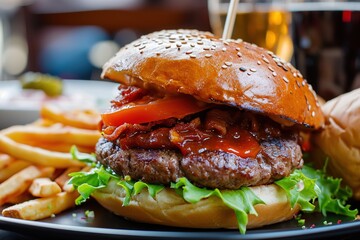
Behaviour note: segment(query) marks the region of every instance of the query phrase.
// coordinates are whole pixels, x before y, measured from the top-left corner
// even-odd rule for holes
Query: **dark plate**
[[[305,229],[299,226],[295,219],[281,223],[272,225],[257,229],[247,231],[246,235],[242,235],[236,230],[230,230],[188,229],[138,223],[126,220],[109,212],[93,201],[90,201],[83,205],[59,214],[55,217],[46,219],[39,221],[30,221],[8,218],[0,216],[0,229],[8,230],[29,236],[40,237],[46,236],[55,239],[102,239],[106,238],[157,239],[166,239],[170,238],[185,239],[251,239],[308,238],[333,238],[337,236],[343,236],[337,239],[342,239],[350,237],[356,239],[360,236],[360,221],[356,221],[342,216],[330,214],[325,218],[320,213],[308,214],[302,214],[305,221]],[[95,218],[86,218],[84,214],[86,210],[92,210],[95,214]],[[328,225],[324,224],[326,220]]]

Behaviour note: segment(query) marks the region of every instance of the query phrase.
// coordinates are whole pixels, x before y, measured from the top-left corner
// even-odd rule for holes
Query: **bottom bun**
[[[197,228],[229,228],[234,229],[239,227],[233,210],[224,205],[222,201],[216,197],[211,197],[200,201],[194,204],[188,203],[172,189],[166,188],[157,194],[155,198],[151,197],[145,188],[138,194],[133,196],[128,206],[124,207],[122,205],[125,198],[125,190],[121,187],[117,185],[115,181],[111,181],[106,188],[95,191],[92,196],[105,208],[116,214],[135,221],[141,222],[180,227]],[[298,206],[291,208],[285,192],[275,184],[252,187],[250,189],[267,204],[259,204],[255,206],[258,216],[252,215],[248,215],[249,220],[246,228],[254,228],[287,220],[292,218],[299,210]]]

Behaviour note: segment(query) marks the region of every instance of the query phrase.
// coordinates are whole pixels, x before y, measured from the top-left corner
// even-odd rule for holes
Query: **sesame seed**
[[[137,47],[141,45],[141,43],[136,43],[135,42],[134,47]]]
[[[281,62],[277,62],[277,66],[282,67],[283,66]]]
[[[225,62],[224,64],[229,67],[232,66],[232,62]]]
[[[284,65],[282,65],[282,68],[286,71],[288,71],[288,68]]]
[[[210,50],[210,47],[204,47],[203,50]]]
[[[268,66],[268,69],[273,72],[276,71],[270,66]]]
[[[191,57],[189,58],[196,58],[196,55],[192,54],[188,55]]]
[[[264,57],[262,58],[264,62],[269,63],[268,59],[267,59]]]
[[[246,73],[248,74],[246,75],[251,76],[251,73],[249,72]]]
[[[294,71],[293,76],[293,77],[297,77],[296,73]]]
[[[241,52],[237,52],[237,56],[240,57],[242,57],[242,53]]]
[[[143,54],[143,51],[140,51],[140,54]]]
[[[171,36],[170,35],[169,40],[176,40],[176,37],[175,36]]]
[[[203,45],[203,42],[200,40],[198,40],[197,43],[199,45]]]
[[[312,111],[311,116],[314,117],[315,117],[315,111]]]
[[[302,86],[305,86],[306,82],[305,80],[303,81],[302,82]]]
[[[191,47],[195,47],[195,44],[193,43],[190,44]]]
[[[171,47],[172,46],[169,44],[164,47],[167,49]]]
[[[186,54],[190,54],[194,52],[192,50],[188,50],[186,53]]]
[[[158,56],[161,54],[158,52],[155,54]]]
[[[222,48],[222,51],[225,52],[227,50],[224,46],[224,48]]]
[[[283,75],[283,80],[287,83],[289,83],[289,80],[284,76]]]
[[[215,47],[211,47],[211,50],[215,50],[217,48]]]
[[[259,61],[256,62],[258,63],[256,64],[261,65],[261,62]]]
[[[139,50],[141,50],[145,48],[146,46],[144,46],[144,45],[140,47]]]
[[[181,43],[177,43],[176,45],[179,49],[182,45]]]
[[[253,68],[248,69],[252,72],[256,72],[257,70]]]
[[[302,74],[299,72],[297,74],[298,77],[303,78]]]
[[[296,83],[299,88],[301,87],[300,83],[296,80],[295,81]]]
[[[180,43],[184,44],[187,44],[187,41],[183,41]]]
[[[240,67],[239,70],[243,72],[245,72],[247,69],[244,67]]]
[[[276,72],[272,72],[272,74],[274,77],[277,76]]]
[[[170,43],[175,43],[175,40],[169,40]]]
[[[238,47],[237,46],[236,51],[240,51],[240,48]]]
[[[311,109],[311,105],[309,103],[308,105],[308,111],[312,110]]]
[[[208,58],[212,57],[212,54],[205,54],[205,57]]]
[[[222,42],[226,45],[228,45],[230,44],[226,41],[224,41]]]
[[[222,65],[223,70],[224,69],[227,69],[228,67],[226,65]]]

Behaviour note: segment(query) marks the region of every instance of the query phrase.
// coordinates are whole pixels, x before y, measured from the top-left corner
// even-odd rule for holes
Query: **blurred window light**
[[[30,1],[28,0],[29,1],[23,0],[0,0],[0,10],[11,11],[13,10],[21,5],[23,5]]]
[[[111,57],[115,55],[115,54],[119,49],[119,45],[113,41],[102,41],[97,43],[90,49],[89,54],[89,59],[92,65],[98,68],[102,68],[102,67],[106,61],[108,61]]]
[[[0,80],[2,79],[3,75],[3,52],[4,36],[4,32],[2,20],[0,15]]]
[[[27,65],[28,57],[28,51],[27,46],[23,39],[18,37],[13,37],[9,39],[3,51],[3,66],[4,72],[5,72],[10,75],[17,75],[23,72],[25,69]]]

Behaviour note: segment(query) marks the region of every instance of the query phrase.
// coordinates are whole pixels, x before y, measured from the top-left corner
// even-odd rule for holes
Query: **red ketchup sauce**
[[[214,132],[204,132],[194,128],[179,130],[175,130],[175,135],[178,134],[178,141],[173,141],[174,144],[179,148],[183,155],[186,155],[190,153],[201,153],[205,151],[214,151],[218,150],[226,152],[235,154],[243,158],[252,157],[254,159],[260,150],[260,146],[257,140],[246,130],[234,127],[228,129],[227,133],[224,136],[215,134]]]

